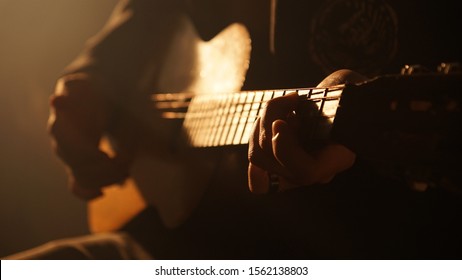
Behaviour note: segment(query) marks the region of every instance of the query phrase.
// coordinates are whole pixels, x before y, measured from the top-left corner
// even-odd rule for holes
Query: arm
[[[126,0],[118,4],[106,25],[98,34],[89,40],[83,51],[66,69],[62,77],[58,79],[54,93],[51,98],[51,110],[49,120],[49,131],[52,137],[55,151],[67,166],[72,191],[82,198],[88,199],[101,195],[101,187],[123,181],[128,175],[128,170],[131,154],[119,154],[110,157],[99,149],[100,138],[109,130],[115,118],[119,118],[121,114],[130,114],[127,105],[146,98],[148,93],[154,91],[157,74],[162,64],[162,59],[174,29],[175,14],[182,12],[181,0],[173,1]]]

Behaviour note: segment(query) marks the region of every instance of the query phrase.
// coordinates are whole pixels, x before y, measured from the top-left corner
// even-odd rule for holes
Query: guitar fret
[[[186,124],[190,127],[187,129],[188,137],[190,144],[194,146],[194,137],[196,133],[199,120],[198,115],[197,117],[198,113],[197,106],[192,106],[196,103],[191,103],[189,108],[188,111],[188,119],[186,120]]]
[[[313,89],[310,89],[308,94],[307,97],[309,99],[313,98],[312,97],[313,91]]]
[[[216,101],[217,107],[216,112],[216,116],[214,117],[214,121],[212,125],[212,131],[210,136],[208,145],[210,146],[214,146],[218,133],[219,135],[220,122],[223,117],[224,114],[225,96],[220,94],[217,99]]]
[[[268,101],[272,99],[273,99],[274,93],[274,91],[265,91],[263,100],[262,101],[266,103]]]
[[[199,119],[198,125],[195,143],[196,143],[196,146],[201,147],[205,146],[204,145],[204,141],[206,136],[205,130],[206,124],[209,120],[208,119],[207,113],[210,104],[207,101],[205,96],[201,96],[202,105],[201,103],[200,111],[201,111],[199,116],[200,120]]]
[[[238,144],[245,144],[245,139],[249,137],[250,133],[248,135],[246,134],[248,130],[247,128],[252,126],[249,126],[249,122],[251,117],[252,106],[256,96],[255,92],[249,92],[247,98],[249,101],[244,106],[244,110],[246,114],[244,121],[243,128],[238,140]],[[254,121],[253,119],[252,124]]]
[[[273,94],[273,98],[275,98],[283,96],[287,93],[286,92],[285,90],[276,90],[278,91],[274,91]]]
[[[211,146],[211,143],[213,139],[214,127],[214,123],[216,120],[217,114],[217,110],[216,103],[217,101],[215,97],[214,99],[207,101],[209,102],[209,106],[207,115],[208,121],[205,126],[205,133],[204,146],[209,147]]]
[[[321,104],[319,108],[319,114],[321,115],[323,112],[324,105],[325,103],[325,99],[323,99],[321,100]],[[324,90],[323,95],[324,98],[327,96],[327,90]]]
[[[238,112],[239,106],[235,104],[237,104],[239,100],[239,96],[238,94],[234,94],[233,99],[234,103],[231,109],[230,114],[228,117],[230,121],[229,122],[229,130],[226,136],[225,143],[226,145],[230,145],[234,142],[232,142],[236,128],[237,128],[237,119],[234,117],[235,113],[240,113]]]
[[[212,105],[210,100],[207,100],[205,101],[206,105],[204,109],[204,121],[201,128],[201,133],[200,146],[203,147],[208,146],[206,145],[209,135],[209,124],[211,120],[210,117],[210,109]]]
[[[213,142],[218,129],[217,123],[219,122],[220,116],[220,109],[221,95],[216,97],[212,99],[214,100],[210,103],[213,105],[209,113],[210,119],[208,131],[208,136],[206,146],[211,147],[209,146],[213,146]]]
[[[194,102],[192,102],[190,106],[192,110],[192,125],[189,132],[192,145],[196,147],[197,139],[199,134],[201,118],[203,113],[202,108],[204,104],[200,102],[200,98],[196,98],[195,97]]]
[[[190,105],[188,109],[188,113],[185,118],[184,125],[188,143],[191,145],[192,145],[192,141],[191,132],[190,134],[191,129],[194,125],[194,117],[195,111],[194,113],[194,108],[192,105],[192,103],[190,103]]]
[[[219,142],[221,137],[222,137],[224,129],[224,124],[226,120],[226,114],[228,113],[229,107],[229,95],[225,95],[227,96],[221,96],[221,108],[217,124],[217,131],[215,136],[214,137],[212,146],[218,146],[220,142]]]
[[[260,115],[260,111],[262,110],[262,106],[264,102],[266,94],[266,93],[267,92],[263,91],[262,90],[261,95],[259,99],[257,110],[257,115]]]
[[[226,144],[226,140],[227,136],[229,133],[231,128],[230,125],[231,119],[230,121],[229,115],[233,114],[233,107],[232,102],[234,98],[234,94],[232,94],[228,96],[226,112],[224,116],[223,131],[223,132],[220,136],[219,145],[221,146]]]
[[[250,103],[250,110],[247,119],[245,120],[246,122],[245,128],[243,133],[241,137],[241,144],[245,144],[248,143],[248,139],[251,133],[251,132],[253,125],[257,118],[263,102],[262,101],[264,97],[264,92],[262,91],[259,91],[255,92],[251,102]]]
[[[240,141],[245,124],[240,121],[244,116],[245,111],[246,101],[249,95],[247,94],[240,94],[239,101],[238,109],[237,110],[238,114],[235,118],[237,124],[236,125],[236,130],[235,130],[232,142],[235,145],[240,144]]]

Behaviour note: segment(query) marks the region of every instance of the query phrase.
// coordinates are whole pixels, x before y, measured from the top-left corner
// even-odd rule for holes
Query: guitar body
[[[172,146],[179,150],[167,156],[159,156],[154,143],[145,140],[139,142],[130,178],[121,185],[115,185],[104,188],[102,197],[95,199],[88,204],[89,225],[92,232],[104,232],[118,229],[146,207],[152,204],[158,211],[166,227],[176,227],[188,217],[199,202],[206,187],[210,180],[220,153],[215,151],[193,150],[180,143],[188,131],[178,130],[178,121],[166,121],[163,132],[173,136]],[[177,32],[171,42],[171,47],[166,57],[157,85],[161,93],[187,93],[189,97],[239,91],[243,85],[250,59],[251,43],[249,34],[244,26],[239,24],[230,25],[211,40],[206,42],[200,39],[192,23],[185,17],[179,17]],[[112,154],[111,144],[107,141],[102,143],[102,148]],[[152,119],[159,118],[153,112]]]

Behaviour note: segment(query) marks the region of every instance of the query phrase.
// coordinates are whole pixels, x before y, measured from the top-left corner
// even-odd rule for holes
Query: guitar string
[[[154,102],[162,104],[162,103],[173,104],[172,107],[176,107],[182,104],[189,104],[193,100],[199,100],[203,102],[216,100],[223,99],[223,97],[234,96],[234,95],[243,96],[250,95],[258,93],[265,95],[266,94],[273,94],[273,92],[278,92],[283,93],[280,95],[284,95],[288,93],[300,93],[299,96],[301,97],[305,97],[309,99],[314,95],[322,95],[322,97],[316,97],[319,98],[329,97],[325,94],[340,91],[345,87],[343,86],[334,88],[314,88],[310,89],[290,90],[261,91],[252,91],[235,93],[231,94],[203,95],[194,96],[192,95],[178,94],[178,96],[175,94],[154,94],[151,98]]]
[[[161,113],[165,113],[168,116],[177,116],[176,118],[182,119],[183,118],[188,114],[189,115],[193,115],[197,112],[181,112],[169,111],[169,109],[186,109],[190,108],[189,106],[181,107],[182,108],[174,106],[172,107],[165,106],[161,106],[161,108],[156,108],[161,110]],[[318,97],[314,98],[304,99],[304,101],[319,102],[324,103],[330,101],[336,101],[340,100],[340,95],[338,96]],[[264,104],[267,102],[265,101],[258,101],[257,102],[253,102],[235,103],[233,107],[240,106],[259,104]],[[195,107],[197,108],[198,106],[206,104],[208,102],[198,102]],[[227,115],[231,115],[235,113],[229,113],[229,112],[225,114],[220,114],[220,116]],[[217,111],[221,108],[216,107],[218,108],[213,108],[210,110],[214,111]],[[249,109],[251,110],[246,110],[245,112],[251,111],[256,109]],[[258,111],[262,110],[261,109],[261,108],[257,110]],[[200,110],[195,110],[198,111]]]
[[[236,94],[246,94],[260,92],[260,93],[271,92],[275,92],[277,91],[289,93],[290,92],[312,92],[321,94],[325,91],[331,92],[343,89],[346,85],[337,85],[339,86],[325,87],[321,87],[319,88],[315,87],[311,88],[289,89],[265,90],[252,90],[237,92],[230,94],[225,94],[203,95],[199,95],[192,93],[157,93],[151,94],[151,99],[154,101],[179,100],[190,100],[194,98],[203,97],[207,96],[208,97],[226,96]],[[308,94],[300,94],[303,96]]]
[[[160,109],[187,109],[192,102],[193,101],[171,101],[164,100],[160,101],[155,101],[155,106]],[[325,100],[329,100],[330,98],[334,99],[340,97],[340,95],[336,96],[325,96],[321,97],[305,98],[304,100],[308,101]],[[195,103],[207,103],[213,101],[218,100],[218,98],[211,98],[207,100],[197,100],[193,102]],[[267,101],[256,101],[254,102],[238,102],[234,104],[239,105],[243,105],[256,103],[260,102],[264,103]],[[309,95],[307,94],[302,94],[304,95],[299,95],[301,99]],[[321,93],[315,93],[320,95],[324,93],[325,92]],[[329,92],[333,92],[335,91],[331,91]]]
[[[190,106],[191,102],[170,102],[164,101],[162,102],[158,102],[154,105],[157,109],[164,110],[169,110],[169,109],[173,110],[186,109],[190,108]],[[324,101],[336,100],[340,99],[341,95],[339,94],[340,95],[333,96],[329,96],[309,98],[302,98],[308,95],[300,95],[300,96],[303,100],[304,101],[313,101],[311,102]],[[262,103],[266,103],[266,101],[256,101],[254,102],[241,102],[233,103],[233,105],[238,106],[242,105],[242,106],[255,104]],[[209,103],[215,100],[201,100],[201,102],[197,102],[196,100],[195,105],[200,104]]]
[[[276,91],[250,91],[243,93],[237,93],[230,95],[222,96],[199,96],[200,98],[195,99],[192,107],[188,113],[188,118],[186,112],[181,112],[181,110],[187,110],[190,106],[192,98],[186,101],[185,98],[195,97],[191,94],[162,94],[152,99],[156,101],[156,107],[163,112],[163,116],[170,119],[189,119],[192,124],[190,128],[190,142],[195,146],[215,146],[219,144],[239,144],[243,143],[244,136],[249,133],[250,124],[253,124],[260,112],[263,104],[275,97]],[[338,101],[340,98],[340,93],[333,96],[328,96],[329,93],[341,92],[342,87],[320,89],[316,88],[308,89],[308,93],[304,94],[299,94],[300,98],[306,101],[321,102],[317,109],[319,117],[331,119],[334,115],[326,115],[324,111],[325,102],[331,100]],[[279,91],[277,96],[283,96],[294,90]],[[316,121],[316,125],[314,130],[319,131],[319,121]],[[257,95],[261,95],[261,99],[257,102],[255,99]],[[315,131],[311,130],[311,135],[315,134]],[[217,115],[217,119],[212,117]],[[257,104],[258,108],[254,109]],[[300,93],[296,89],[295,92]],[[224,103],[226,107],[222,107]]]

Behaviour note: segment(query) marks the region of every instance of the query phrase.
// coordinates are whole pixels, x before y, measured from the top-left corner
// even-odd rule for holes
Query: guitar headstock
[[[332,131],[332,137],[345,145],[383,172],[406,181],[415,189],[424,190],[433,185],[462,190],[462,181],[458,177],[462,170],[462,166],[458,163],[462,153],[460,145],[462,132],[461,112],[462,92],[462,74],[458,63],[446,63],[438,66],[437,71],[433,72],[424,67],[415,65],[404,67],[401,74],[380,76],[360,84],[349,85],[345,87]]]

